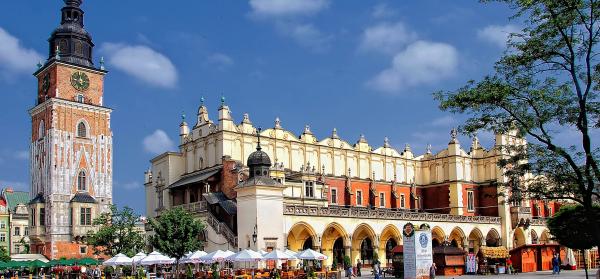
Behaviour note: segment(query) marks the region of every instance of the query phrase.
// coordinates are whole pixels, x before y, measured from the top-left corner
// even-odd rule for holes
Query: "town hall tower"
[[[30,189],[31,201],[29,205],[30,215],[30,230],[31,252],[43,254],[50,259],[87,257],[93,254],[92,248],[85,245],[87,233],[95,229],[91,222],[101,213],[108,211],[112,200],[112,172],[113,160],[112,133],[110,125],[111,109],[104,106],[103,93],[105,72],[102,59],[98,68],[93,63],[93,44],[91,35],[84,29],[84,12],[80,7],[83,0],[64,0],[65,4],[61,11],[61,23],[52,33],[49,39],[49,57],[34,74],[38,82],[36,104],[29,112],[32,126],[30,152],[31,157],[30,170],[31,180]]]

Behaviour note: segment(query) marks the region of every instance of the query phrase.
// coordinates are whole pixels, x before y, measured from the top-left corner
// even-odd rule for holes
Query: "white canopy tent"
[[[181,260],[182,263],[192,263],[196,264],[197,263],[201,263],[200,257],[207,255],[207,253],[199,250],[192,253],[190,253],[185,257],[186,258]]]
[[[108,266],[127,266],[132,265],[132,259],[121,253],[119,253],[113,257],[103,262],[103,265]]]
[[[224,261],[230,256],[234,254],[236,254],[230,251],[215,250],[217,251],[215,251],[207,254],[199,258],[201,262],[207,263],[220,262]]]
[[[325,255],[311,249],[307,249],[303,251],[297,253],[296,256],[298,259],[307,260],[325,260],[329,258]]]
[[[145,265],[145,266],[149,265],[162,264],[171,264],[175,261],[174,260],[156,251],[154,251],[147,256],[140,260],[139,263],[141,265]]]
[[[258,252],[252,250],[246,249],[227,257],[228,262],[229,261],[236,262],[256,262],[262,260],[263,260],[263,256]]]
[[[132,263],[135,265],[139,264],[139,261],[147,256],[145,253],[141,252],[140,252],[135,255],[135,256],[130,259],[132,259]]]
[[[294,256],[279,250],[274,250],[269,253],[265,255],[264,254],[264,259],[267,260],[293,260],[297,258]]]

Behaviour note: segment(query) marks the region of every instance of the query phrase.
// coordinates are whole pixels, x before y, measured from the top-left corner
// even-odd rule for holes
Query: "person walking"
[[[362,264],[360,259],[357,260],[357,266],[356,264],[357,270],[357,274],[355,274],[359,277],[362,276],[361,272]]]
[[[432,263],[431,268],[430,266],[429,274],[431,279],[434,279],[436,274],[437,268],[435,263]]]
[[[552,259],[552,266],[553,270],[552,274],[559,274],[560,270],[559,260],[557,254],[554,254],[553,258]]]

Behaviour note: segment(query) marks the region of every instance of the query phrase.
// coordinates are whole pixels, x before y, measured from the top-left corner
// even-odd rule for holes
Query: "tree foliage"
[[[93,225],[99,226],[98,232],[90,232],[88,236],[88,244],[94,246],[94,254],[104,254],[112,256],[122,253],[130,257],[143,250],[145,245],[145,240],[141,233],[136,228],[136,223],[140,218],[130,207],[125,207],[120,210],[113,204],[110,212],[103,213],[93,221]]]
[[[1,246],[0,247],[0,261],[4,262],[8,262],[11,261],[11,258],[9,253],[7,249],[7,247]]]
[[[551,234],[563,245],[573,249],[589,249],[597,245],[597,239],[600,238],[600,235],[596,233],[590,225],[591,224],[600,220],[600,206],[594,206],[590,214],[585,213],[586,209],[580,205],[575,206],[563,206],[552,218],[548,220],[547,224]]]
[[[155,219],[151,219],[150,223],[155,235],[150,237],[150,244],[156,249],[170,257],[174,258],[178,261],[188,252],[197,250],[201,248],[202,244],[198,236],[203,232],[204,226],[202,222],[194,218],[189,212],[177,207],[163,212]]]
[[[593,135],[597,135],[600,127],[600,104],[598,95],[600,72],[597,44],[600,33],[600,6],[598,1],[584,0],[501,0],[514,10],[513,19],[523,20],[524,27],[520,32],[511,34],[505,53],[495,65],[495,72],[479,81],[469,81],[465,86],[453,91],[435,92],[434,97],[440,101],[440,108],[451,112],[468,114],[469,118],[461,128],[464,132],[474,133],[480,129],[503,133],[514,132],[515,138],[525,138],[530,142],[526,145],[503,145],[501,151],[506,155],[499,163],[511,180],[505,186],[512,187],[513,193],[520,193],[512,198],[527,198],[543,200],[571,200],[589,209],[600,199],[600,170],[598,166],[598,155],[600,151]]]

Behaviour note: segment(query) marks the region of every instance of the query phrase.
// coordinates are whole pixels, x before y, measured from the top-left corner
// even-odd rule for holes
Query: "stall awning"
[[[172,189],[191,184],[198,183],[198,182],[203,181],[209,178],[219,172],[222,168],[222,166],[218,166],[212,168],[206,169],[186,176],[178,180],[169,186],[170,189]]]
[[[488,258],[497,259],[504,259],[509,257],[509,252],[507,248],[503,247],[482,247],[481,246],[480,251],[484,257]]]

